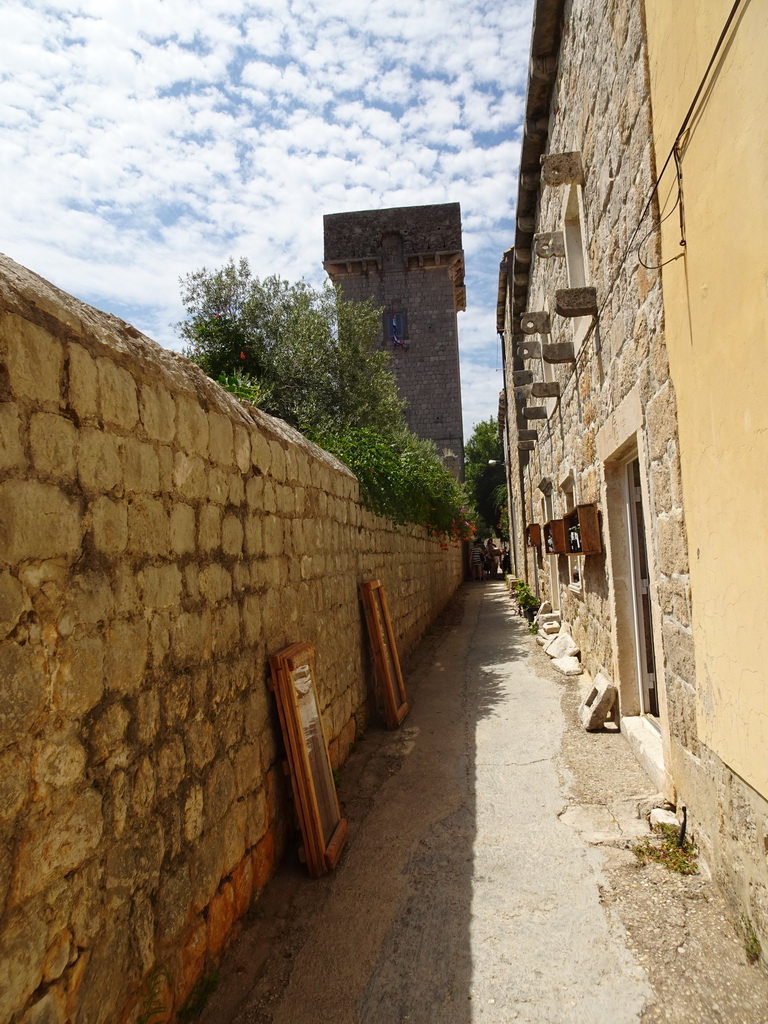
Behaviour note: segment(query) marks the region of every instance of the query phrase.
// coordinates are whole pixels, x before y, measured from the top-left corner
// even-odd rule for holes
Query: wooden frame
[[[566,532],[564,519],[556,519],[544,524],[543,533],[543,545],[545,553],[550,554],[567,554]]]
[[[384,720],[387,728],[392,729],[399,727],[409,710],[407,699],[384,589],[379,580],[365,581],[360,586],[359,591],[365,614],[366,622],[374,659]]]
[[[270,657],[271,687],[275,694],[288,761],[298,819],[303,839],[303,854],[311,877],[321,877],[336,866],[347,838],[347,821],[341,817],[319,705],[313,672],[314,650],[308,643],[295,643]]]
[[[566,554],[590,555],[603,553],[600,530],[598,506],[594,503],[578,505],[564,516],[565,530]]]
[[[528,547],[541,547],[542,541],[542,534],[541,525],[537,523],[527,525],[526,530],[526,542]]]

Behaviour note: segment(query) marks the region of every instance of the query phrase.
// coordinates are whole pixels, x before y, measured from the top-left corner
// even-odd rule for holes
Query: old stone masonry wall
[[[290,818],[276,712],[267,686],[268,656],[296,639],[315,645],[318,688],[334,764],[341,763],[364,722],[369,668],[356,587],[362,579],[380,578],[386,585],[401,653],[406,652],[454,591],[461,577],[461,556],[416,529],[396,530],[361,508],[358,483],[348,470],[281,422],[241,405],[183,359],[159,348],[129,325],[77,302],[3,256],[0,260],[0,880],[0,1020],[95,1023],[137,1019],[149,979],[159,986],[164,1004],[178,1009],[272,871],[285,843]]]

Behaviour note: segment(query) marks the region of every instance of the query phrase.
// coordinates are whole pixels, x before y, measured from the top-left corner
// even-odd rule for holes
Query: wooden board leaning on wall
[[[303,854],[311,877],[319,877],[335,869],[347,838],[347,821],[341,817],[319,705],[314,677],[314,649],[307,643],[295,643],[270,657],[271,689],[275,693],[291,778],[296,809],[303,840]]]
[[[359,593],[364,609],[367,627],[373,655],[378,685],[377,704],[382,708],[385,724],[390,730],[399,727],[409,710],[406,694],[384,588],[380,581],[373,580],[360,583]]]

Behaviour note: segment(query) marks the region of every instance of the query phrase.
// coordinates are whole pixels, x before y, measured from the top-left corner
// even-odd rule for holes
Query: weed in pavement
[[[742,916],[742,921],[744,926],[746,938],[745,939],[745,952],[748,962],[755,965],[760,959],[762,952],[761,942],[756,934],[751,922],[746,916]]]
[[[683,841],[682,845],[678,846],[679,829],[672,825],[660,824],[655,836],[646,838],[631,849],[642,865],[650,861],[658,862],[671,870],[681,874],[694,874],[698,872],[698,866],[695,859],[696,853],[694,845],[687,839]]]

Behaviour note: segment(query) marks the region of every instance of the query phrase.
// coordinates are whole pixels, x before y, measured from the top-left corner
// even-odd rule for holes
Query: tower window
[[[405,311],[394,312],[390,311],[384,313],[384,339],[386,343],[396,346],[403,344],[407,339],[407,319]]]

